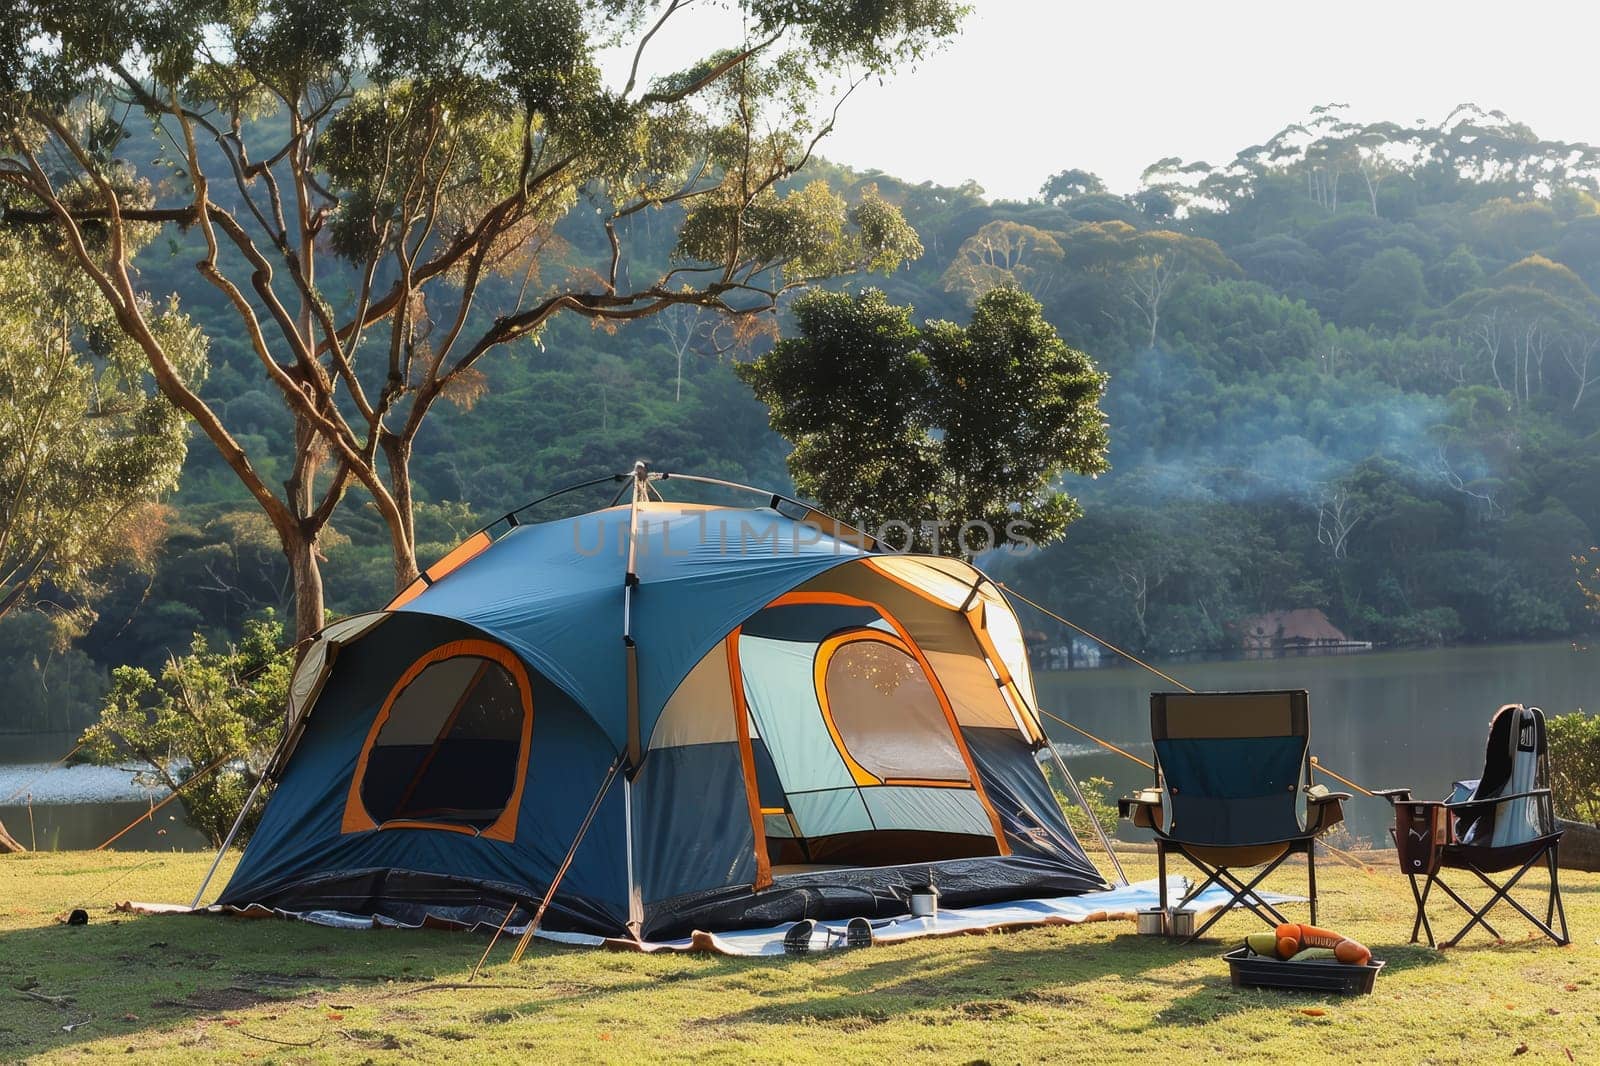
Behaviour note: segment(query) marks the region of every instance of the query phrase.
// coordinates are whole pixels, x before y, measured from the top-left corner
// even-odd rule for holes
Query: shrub
[[[1108,795],[1113,783],[1107,778],[1097,776],[1076,780],[1086,804],[1093,811],[1095,819],[1108,838],[1115,835],[1118,824],[1117,805]],[[1087,848],[1095,835],[1088,815],[1059,778],[1059,771],[1052,765],[1046,765],[1045,774],[1052,790],[1073,832]]]
[[[134,781],[147,787],[184,788],[180,800],[191,823],[219,846],[260,776],[281,730],[294,653],[282,644],[282,626],[269,614],[265,620],[247,622],[239,643],[216,652],[196,633],[188,655],[171,657],[158,677],[139,667],[117,667],[101,710],[101,721],[83,733],[84,750],[95,763],[120,763],[132,757],[143,764]],[[254,817],[243,828],[240,840],[247,839]],[[219,768],[198,776],[218,762]]]
[[[1550,751],[1554,805],[1558,816],[1600,825],[1600,716],[1576,711],[1548,719],[1547,726]]]

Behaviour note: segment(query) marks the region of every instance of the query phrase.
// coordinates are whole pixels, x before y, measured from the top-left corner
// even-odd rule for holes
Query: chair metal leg
[[[1253,887],[1273,870],[1267,869],[1248,886],[1227,871],[1220,871],[1219,883],[1226,882],[1223,886],[1236,893],[1234,901],[1247,908],[1265,923],[1273,927],[1287,923],[1288,919],[1273,906],[1253,891]]]
[[[1416,907],[1416,914],[1410,939],[1410,943],[1417,943],[1419,932],[1426,933],[1428,946],[1436,947],[1434,936],[1427,918],[1426,909],[1427,900],[1437,875],[1431,873],[1426,877],[1424,887],[1418,890],[1416,876],[1412,874],[1407,874]]]
[[[1315,866],[1315,842],[1311,841],[1306,848],[1308,871],[1310,917],[1312,926],[1317,926],[1317,892]]]
[[[1223,871],[1219,869],[1214,869],[1196,860],[1188,860],[1199,870],[1206,875],[1204,879],[1191,887],[1183,894],[1177,905],[1178,910],[1187,907],[1189,903],[1198,897],[1213,884],[1217,884],[1225,889],[1230,887],[1222,883]]]
[[[1486,909],[1480,910],[1476,909],[1451,888],[1451,887],[1435,874],[1434,882],[1443,891],[1463,910],[1473,916],[1472,921],[1452,938],[1442,942],[1439,946],[1448,948],[1454,946],[1470,929],[1473,924],[1481,924],[1490,935],[1498,939],[1503,939],[1494,926],[1488,921]]]
[[[1547,856],[1547,864],[1550,880],[1547,895],[1547,903],[1545,921],[1546,925],[1552,924],[1554,919],[1555,904],[1558,892],[1555,855],[1551,854]]]
[[[1497,903],[1503,900],[1520,913],[1531,923],[1553,939],[1558,939],[1555,933],[1509,894],[1540,856],[1536,855],[1527,860],[1515,874],[1502,885],[1498,885],[1481,870],[1475,866],[1466,867],[1494,892],[1482,907],[1475,911],[1467,907],[1472,918],[1453,939],[1447,942],[1445,946],[1454,946],[1477,924],[1481,923],[1499,939],[1500,935],[1489,926],[1486,915]]]
[[[1158,839],[1157,845],[1159,897],[1160,907],[1164,915],[1168,912],[1168,899],[1166,857],[1166,849]],[[1163,922],[1167,921],[1163,917]]]
[[[1221,869],[1214,872],[1214,877],[1220,884],[1225,877],[1232,885],[1227,885],[1233,897],[1193,932],[1186,942],[1197,940],[1214,924],[1218,921],[1237,903],[1242,904],[1265,923],[1275,928],[1277,924],[1284,924],[1284,918],[1270,904],[1254,895],[1254,889],[1287,858],[1287,852],[1267,865],[1247,884]],[[1264,908],[1276,921],[1270,919],[1260,912]]]
[[[1558,945],[1564,945],[1568,940],[1563,908],[1562,915],[1562,931],[1558,934],[1551,926],[1553,904],[1559,904],[1556,857],[1551,853],[1552,849],[1547,849],[1538,855],[1533,856],[1502,886],[1498,886],[1477,867],[1470,868],[1484,884],[1495,890],[1490,900],[1482,909],[1482,913],[1486,913],[1498,902],[1503,900]],[[1547,918],[1542,922],[1519,901],[1510,895],[1511,890],[1542,856],[1545,857],[1551,880],[1547,902]]]
[[[1557,842],[1549,848],[1548,860],[1550,880],[1549,884],[1550,902],[1546,910],[1553,909],[1560,922],[1560,937],[1556,940],[1557,944],[1563,946],[1571,942],[1559,889]]]

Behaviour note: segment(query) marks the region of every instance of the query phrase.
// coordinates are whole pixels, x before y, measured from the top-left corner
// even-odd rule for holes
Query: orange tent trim
[[[519,658],[508,648],[490,641],[469,639],[443,644],[424,654],[411,664],[389,692],[364,741],[352,778],[341,823],[341,834],[374,830],[399,829],[427,829],[466,833],[506,842],[514,841],[519,810],[527,776],[533,720],[532,689],[526,669]],[[493,661],[507,670],[517,685],[523,716],[515,784],[504,809],[495,821],[481,831],[457,824],[413,819],[399,819],[376,823],[361,800],[361,790],[372,749],[400,694],[427,668],[440,662],[457,657],[476,657]],[[453,714],[445,729],[455,719]]]

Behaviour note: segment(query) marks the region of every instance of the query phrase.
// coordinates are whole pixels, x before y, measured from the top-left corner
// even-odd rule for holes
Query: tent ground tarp
[[[1159,906],[1158,882],[1153,879],[1121,887],[1064,897],[1028,899],[963,908],[941,908],[934,917],[918,917],[902,914],[874,921],[874,938],[880,944],[932,937],[989,933],[1041,926],[1135,919],[1138,912]],[[684,937],[667,940],[608,938],[590,934],[540,930],[536,937],[554,943],[646,952],[698,952],[745,957],[783,956],[787,924],[772,927],[719,933],[696,931]],[[404,927],[404,923],[334,911],[290,912],[255,906],[238,911],[216,906],[196,911],[168,904],[119,903],[118,910],[147,914],[234,914],[249,917],[278,917],[349,930]],[[818,921],[809,951],[813,953],[845,947],[845,921]],[[1192,907],[1201,915],[1229,903],[1229,893],[1215,886],[1198,895]],[[1260,897],[1273,905],[1303,901],[1302,897],[1261,892]],[[1188,888],[1185,877],[1169,877],[1169,892],[1177,898]],[[426,918],[413,927],[463,928],[459,924]],[[520,937],[526,926],[508,925],[502,937]],[[493,932],[492,925],[472,925],[479,932]]]

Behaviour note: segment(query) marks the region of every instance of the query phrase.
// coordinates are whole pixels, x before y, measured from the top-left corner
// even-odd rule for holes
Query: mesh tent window
[[[513,840],[519,803],[526,774],[532,723],[531,689],[525,667],[507,648],[485,641],[459,641],[433,649],[414,662],[394,685],[369,730],[350,789],[343,824],[344,832],[392,828],[432,828],[479,834],[494,839]]]
[[[816,657],[816,684],[818,700],[834,742],[859,785],[908,783],[970,787],[967,764],[956,742],[943,707],[923,667],[898,637],[870,627],[832,636],[821,644]]]

